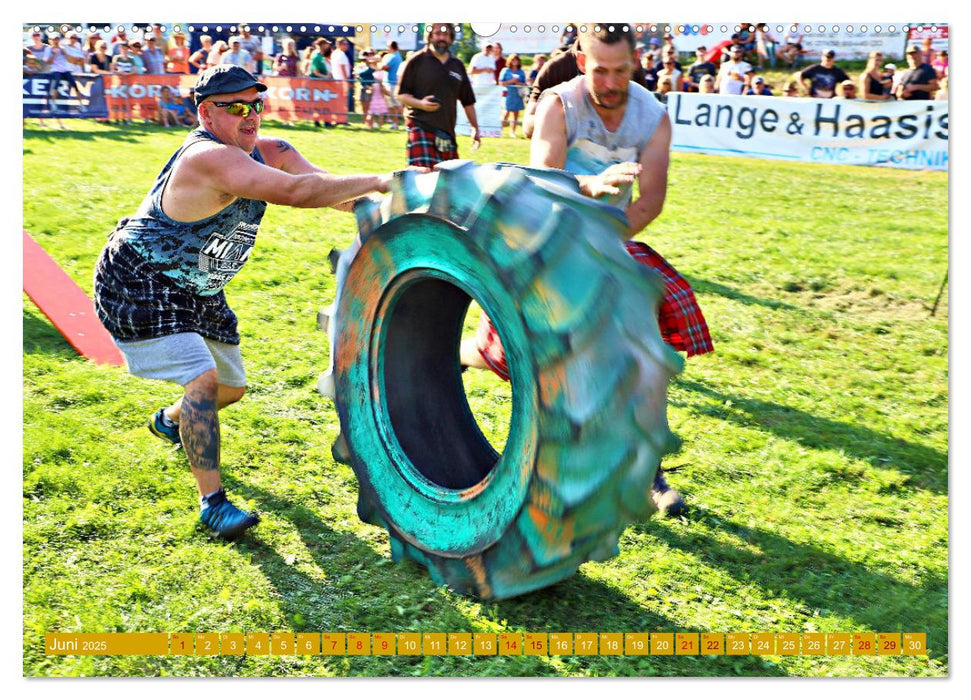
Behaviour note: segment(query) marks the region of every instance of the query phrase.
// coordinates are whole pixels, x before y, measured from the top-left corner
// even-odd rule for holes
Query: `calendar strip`
[[[903,632],[885,633],[862,632],[850,633],[760,633],[738,632],[716,633],[675,632],[628,633],[618,632],[512,632],[490,633],[300,632],[194,633],[71,633],[51,632],[44,637],[46,655],[111,656],[145,655],[156,656],[365,656],[677,656],[768,655],[839,656],[928,655],[926,633]]]

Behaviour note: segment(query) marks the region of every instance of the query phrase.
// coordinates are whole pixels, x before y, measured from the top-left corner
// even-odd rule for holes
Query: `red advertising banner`
[[[265,118],[277,119],[283,121],[310,120],[342,124],[347,122],[347,96],[348,83],[337,80],[302,78],[266,77],[261,80],[269,87],[265,94],[266,106],[263,114]]]
[[[261,80],[269,87],[264,95],[266,102],[263,118],[285,121],[311,120],[332,123],[347,123],[346,103],[348,85],[345,81],[301,78],[267,77]],[[182,97],[187,97],[196,80],[194,75],[165,74],[161,75],[105,75],[105,97],[110,119],[156,119],[158,104],[164,86],[173,89]]]
[[[158,101],[161,96],[163,87],[168,87],[180,92],[182,96],[188,96],[188,88],[194,85],[195,76],[184,76],[173,74],[161,75],[104,75],[106,101],[110,119],[157,119]]]

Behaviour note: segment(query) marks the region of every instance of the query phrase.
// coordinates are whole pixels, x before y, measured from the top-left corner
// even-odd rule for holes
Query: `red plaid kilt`
[[[713,346],[705,319],[690,285],[661,255],[644,243],[635,241],[627,241],[625,245],[627,251],[636,261],[657,271],[662,276],[665,286],[663,298],[658,311],[658,321],[661,334],[664,340],[677,350],[686,352],[688,357],[713,351]],[[486,363],[498,376],[507,381],[509,377],[504,351],[498,334],[488,316],[483,313],[476,334],[477,348]]]
[[[457,148],[449,151],[439,151],[435,146],[435,131],[425,129],[413,121],[408,121],[406,125],[408,133],[407,144],[407,157],[408,165],[427,167],[431,168],[443,161],[459,158]]]

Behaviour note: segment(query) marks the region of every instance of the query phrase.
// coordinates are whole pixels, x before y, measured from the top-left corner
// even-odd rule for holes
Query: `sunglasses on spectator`
[[[211,102],[215,106],[225,108],[228,114],[245,118],[254,110],[257,114],[263,113],[264,105],[264,99],[258,99],[251,102],[236,101],[230,102]]]

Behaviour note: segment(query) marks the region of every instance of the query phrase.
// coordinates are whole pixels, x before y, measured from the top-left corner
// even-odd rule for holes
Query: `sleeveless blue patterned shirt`
[[[201,296],[211,296],[220,291],[238,272],[249,257],[267,204],[263,201],[239,198],[212,216],[193,222],[177,222],[168,217],[162,209],[162,197],[175,163],[187,148],[202,141],[221,142],[207,130],[199,128],[190,133],[183,144],[162,169],[153,187],[129,222],[115,234],[119,242],[124,242],[156,271],[183,290]],[[259,163],[264,162],[257,148],[250,156]]]

